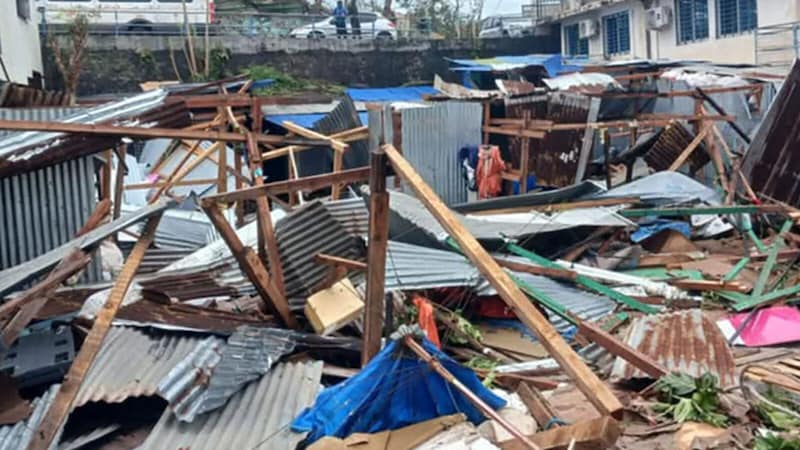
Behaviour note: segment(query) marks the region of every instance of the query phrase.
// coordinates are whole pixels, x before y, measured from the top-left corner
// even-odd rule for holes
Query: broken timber
[[[253,284],[260,296],[281,318],[285,324],[291,328],[297,328],[298,324],[290,310],[288,302],[276,287],[267,270],[253,249],[243,244],[216,204],[203,207],[206,213],[228,246],[243,272]]]
[[[581,449],[599,449],[612,448],[621,434],[621,429],[617,421],[609,417],[603,417],[556,428],[535,434],[527,437],[543,450],[566,449],[570,448]],[[525,448],[522,442],[511,440],[499,444],[503,450],[517,450]]]
[[[74,400],[83,381],[100,349],[101,345],[107,334],[114,318],[131,284],[146,251],[155,238],[155,233],[162,213],[158,213],[147,221],[140,237],[125,262],[104,306],[99,311],[91,329],[65,377],[63,382],[51,405],[29,443],[28,450],[48,450],[56,435],[63,425],[72,407]]]
[[[392,145],[386,145],[384,149],[395,170],[412,188],[420,200],[457,243],[468,258],[490,282],[501,297],[515,313],[520,320],[534,332],[548,351],[584,394],[601,413],[619,416],[622,412],[622,404],[611,391],[580,358],[558,333],[542,314],[528,299],[508,275],[483,248],[414,169]]]
[[[361,366],[365,365],[380,351],[383,326],[383,317],[385,306],[385,267],[389,228],[389,195],[386,189],[386,156],[383,150],[377,149],[371,153],[371,171],[369,183],[370,190],[369,203],[368,246],[366,299],[364,313],[364,327]]]

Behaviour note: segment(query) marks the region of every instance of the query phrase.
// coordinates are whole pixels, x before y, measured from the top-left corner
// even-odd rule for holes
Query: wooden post
[[[614,355],[622,358],[655,379],[658,379],[669,372],[664,367],[648,355],[642,353],[616,338],[598,326],[587,321],[577,319],[578,323],[579,332],[593,342],[606,349]]]
[[[484,130],[483,137],[483,144],[488,146],[489,142],[490,134],[487,127],[491,126],[490,125],[491,119],[491,104],[489,100],[483,101],[483,125],[482,129]]]
[[[275,286],[284,298],[285,296],[284,280],[279,251],[273,227],[269,201],[267,197],[263,195],[256,198],[259,244],[258,252],[263,261],[268,261],[272,278]],[[254,186],[259,186],[264,184],[262,170],[261,154],[258,148],[254,133],[250,132],[248,136],[247,144],[249,157],[251,162],[251,170],[253,174]]]
[[[460,392],[487,417],[495,421],[509,432],[513,436],[527,448],[531,450],[539,450],[539,447],[536,445],[510,423],[502,417],[455,377],[436,359],[431,355],[418,343],[414,340],[412,336],[408,335],[404,339],[406,346],[414,352],[445,380],[452,385]]]
[[[220,210],[218,204],[203,206],[206,213],[228,246],[232,254],[236,259],[241,269],[253,284],[270,312],[276,312],[287,326],[294,328],[298,327],[296,320],[290,310],[288,302],[282,292],[277,289],[272,278],[266,268],[253,250],[243,244]]]
[[[677,171],[686,161],[705,138],[710,129],[709,121],[702,126],[700,131],[690,143],[682,152],[678,157],[671,165],[668,169],[670,171]]]
[[[520,382],[517,388],[517,393],[522,401],[529,410],[541,429],[546,429],[556,416],[555,412],[553,411],[552,407],[546,399],[536,387],[525,382]],[[559,424],[551,424],[555,427],[560,426]]]
[[[125,160],[127,149],[127,145],[123,143],[119,145],[116,150],[118,161],[117,176],[115,180],[114,198],[113,207],[113,219],[116,219],[120,217],[121,211],[122,195],[124,190]]]
[[[113,155],[113,150],[108,150],[104,152],[105,159],[105,163],[102,168],[101,173],[101,193],[100,197],[104,200],[107,199],[111,202],[112,196],[111,197],[112,187],[112,177]]]
[[[607,129],[602,129],[601,134],[603,143],[604,163],[604,167],[606,174],[606,186],[609,191],[612,187],[612,177],[610,165],[610,135]]]
[[[343,151],[335,149],[333,151],[333,173],[340,173],[343,168]],[[341,185],[337,183],[332,185],[331,192],[331,196],[332,200],[338,200],[340,196],[341,190]]]
[[[29,445],[27,450],[47,450],[61,427],[64,423],[72,407],[74,400],[85,377],[100,349],[102,343],[138,269],[146,251],[154,240],[155,232],[161,217],[160,213],[148,219],[142,233],[124,264],[103,308],[99,310],[93,325],[78,354],[75,358],[57,394],[35,433]]]
[[[227,178],[228,176],[227,171],[228,167],[227,158],[227,145],[219,145],[219,154],[217,164],[218,168],[217,181],[217,189],[218,193],[223,193],[227,191]]]
[[[369,234],[367,268],[367,280],[362,353],[362,366],[367,364],[380,350],[385,306],[384,291],[385,264],[388,240],[389,195],[386,189],[386,153],[381,149],[375,149],[371,154],[371,168],[369,182],[370,189],[369,206]]]
[[[238,144],[234,149],[234,166],[235,172],[240,175],[235,178],[235,186],[237,191],[243,189],[243,183],[241,178],[243,166],[242,161],[242,153],[238,149]],[[236,223],[237,228],[241,228],[245,223],[244,201],[239,201],[235,203]]]
[[[553,326],[531,302],[502,268],[493,259],[414,169],[392,146],[385,146],[384,149],[397,174],[403,177],[413,189],[417,197],[458,244],[462,251],[487,279],[520,320],[535,333],[543,345],[589,400],[601,413],[619,416],[622,412],[622,405],[612,392],[582,360],[563,339]]]
[[[530,138],[524,137],[520,137],[521,141],[521,155],[519,189],[519,193],[523,194],[527,193],[527,181],[529,173],[530,147]],[[529,125],[530,116],[530,112],[526,111],[524,114],[524,128],[527,129]]]

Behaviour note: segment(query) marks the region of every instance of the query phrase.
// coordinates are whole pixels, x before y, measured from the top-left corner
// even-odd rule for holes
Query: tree
[[[74,99],[78,86],[80,74],[83,68],[86,50],[89,34],[89,21],[87,16],[83,14],[78,14],[69,24],[68,31],[65,36],[57,36],[51,32],[48,37],[48,44],[52,52],[56,66],[64,81],[64,92]]]

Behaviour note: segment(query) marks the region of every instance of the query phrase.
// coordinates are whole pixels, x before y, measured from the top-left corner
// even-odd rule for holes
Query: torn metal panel
[[[800,62],[796,61],[792,67],[756,133],[743,160],[742,170],[754,191],[795,206],[800,205],[800,153],[796,152],[796,143],[800,138],[800,88]]]
[[[448,97],[454,99],[476,100],[483,99],[488,99],[501,96],[502,92],[498,91],[471,89],[465,87],[459,84],[446,82],[437,74],[434,78],[434,88]]]
[[[15,424],[0,427],[0,450],[17,450],[27,448],[32,438],[35,431],[38,427],[60,388],[60,384],[54,384],[41,396],[32,401],[33,410],[30,416],[24,421],[19,422]]]
[[[715,205],[721,204],[720,195],[713,189],[679,172],[663,171],[638,179],[605,192],[594,195],[592,198],[624,198],[637,197],[644,203],[660,206],[692,202],[703,202]]]
[[[575,182],[582,145],[584,130],[561,130],[548,132],[543,139],[530,139],[529,149],[530,153],[528,170],[536,177],[538,185],[558,187],[569,186]],[[507,118],[523,119],[527,114],[531,120],[548,120],[558,123],[586,123],[589,114],[590,98],[585,96],[572,93],[556,92],[543,95],[537,95],[515,98],[506,98],[505,103]],[[514,137],[508,137],[508,149],[513,167],[520,167],[523,144],[522,139]]]
[[[673,313],[644,316],[634,321],[629,328],[625,341],[631,347],[654,359],[669,371],[684,373],[693,377],[699,377],[706,373],[711,373],[717,377],[723,389],[737,385],[735,374],[735,362],[729,345],[713,321],[703,315],[701,309],[695,309]],[[627,380],[650,377],[621,358],[616,358],[610,377],[616,380]]]
[[[614,78],[608,74],[597,72],[577,72],[572,74],[561,75],[554,78],[546,78],[542,80],[545,85],[554,90],[589,92],[603,92],[610,89],[622,89],[622,85]]]
[[[465,214],[490,210],[540,206],[561,203],[581,198],[590,195],[605,192],[605,189],[596,183],[588,181],[582,181],[580,183],[557,189],[511,196],[507,196],[481,200],[454,205],[451,207],[454,211]]]
[[[65,161],[52,166],[0,179],[0,270],[4,270],[31,260],[72,240],[96,208],[97,203],[95,163],[91,155]],[[102,280],[99,257],[95,259],[88,267],[84,282],[93,282]]]
[[[447,205],[461,203],[467,201],[467,187],[462,172],[462,167],[457,158],[460,147],[479,144],[482,139],[481,125],[483,118],[483,109],[479,103],[449,101],[426,108],[411,108],[401,110],[402,136],[402,149],[404,157],[414,166],[419,174]]]
[[[79,238],[71,240],[22,264],[13,267],[0,272],[0,295],[4,294],[20,284],[55,266],[64,256],[75,248],[88,249],[98,244],[108,236],[154,215],[159,214],[172,205],[172,201],[162,201],[140,209],[134,213],[123,216],[114,221],[100,226]]]
[[[312,404],[319,390],[323,366],[322,362],[284,363],[273,368],[259,380],[251,382],[244,390],[236,394],[220,409],[200,416],[190,423],[181,422],[167,409],[139,450],[156,450],[169,449],[216,450],[221,448],[242,449],[293,449],[302,439],[305,434],[291,432],[289,426],[296,415]]]
[[[158,302],[143,300],[122,307],[115,318],[114,325],[122,324],[131,326],[182,329],[202,332],[231,333],[239,327],[246,325],[266,327],[275,325],[275,321],[263,316],[258,312],[254,311],[236,312],[195,306],[179,303],[169,304]],[[142,294],[147,296],[147,291]],[[220,302],[224,304],[229,302]]]
[[[61,91],[49,91],[14,83],[0,82],[0,107],[7,108],[50,107],[68,106],[72,101],[71,95]]]
[[[224,344],[213,338],[208,338],[200,342],[195,349],[182,361],[178,363],[158,385],[158,393],[170,403],[169,407],[181,422],[193,422],[200,415],[214,410],[224,405],[227,400],[249,382],[265,374],[280,357],[292,351],[295,345],[289,330],[249,327],[245,326],[236,330]]]
[[[642,146],[633,150],[633,154],[643,154],[645,162],[656,171],[666,171],[695,138],[695,134],[686,129],[681,123],[674,122],[661,130],[652,141],[645,142]],[[689,169],[693,173],[703,168],[710,160],[705,144],[701,143],[688,158]]]
[[[537,88],[535,84],[526,81],[508,80],[498,79],[494,81],[502,93],[511,96],[518,96],[534,94],[538,92],[543,94],[544,88]]]
[[[109,331],[96,358],[83,381],[75,400],[74,407],[78,407],[90,402],[120,403],[131,397],[140,397],[158,395],[158,385],[176,365],[185,359],[205,337],[192,335],[149,331],[142,329],[114,326]],[[225,341],[218,338],[209,338],[221,345]]]

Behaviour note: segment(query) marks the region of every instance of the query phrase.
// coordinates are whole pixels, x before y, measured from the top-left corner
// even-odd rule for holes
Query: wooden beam
[[[144,183],[137,183],[124,186],[124,190],[136,190],[160,188],[171,184],[172,187],[185,186],[210,185],[217,183],[218,179],[216,178],[209,178],[205,179],[183,180],[179,182],[170,183],[166,181],[151,183],[148,182]]]
[[[252,248],[244,246],[216,204],[204,207],[205,212],[228,246],[243,272],[253,284],[270,312],[276,312],[287,326],[295,329],[299,326],[289,307],[288,301],[283,296],[275,287],[271,280],[268,272]]]
[[[96,124],[85,124],[58,122],[25,121],[9,120],[0,120],[0,130],[34,131],[84,134],[153,139],[163,138],[168,139],[180,139],[205,140],[227,142],[245,142],[245,136],[239,133],[183,129],[134,127]],[[257,135],[258,143],[275,144],[319,146],[329,145],[329,141],[311,141],[304,139],[293,139],[278,135]]]
[[[572,270],[537,266],[498,258],[493,259],[502,267],[504,267],[516,272],[521,272],[533,274],[566,281],[576,281],[578,274]]]
[[[601,199],[549,204],[487,210],[473,212],[467,213],[470,215],[489,215],[502,214],[525,213],[533,211],[547,212],[554,211],[562,211],[583,208],[593,208],[603,206],[613,206],[627,204],[639,204],[641,200],[637,197],[625,197],[623,198],[607,198]]]
[[[116,150],[117,160],[118,158],[117,175],[115,181],[113,208],[113,214],[112,218],[116,219],[120,217],[124,182],[125,168],[126,167],[125,158],[127,151],[127,144],[121,143]]]
[[[283,194],[299,190],[308,191],[312,191],[324,188],[330,186],[335,183],[346,184],[366,181],[369,176],[370,167],[362,167],[358,168],[345,170],[337,174],[332,173],[300,178],[296,179],[265,184],[223,194],[208,196],[203,199],[203,206],[215,203],[231,203],[244,200],[251,200],[267,194]]]
[[[686,161],[700,144],[706,137],[710,130],[710,122],[703,125],[700,131],[690,143],[670,166],[668,170],[670,171],[674,171],[680,168]]]
[[[33,436],[28,446],[28,450],[48,450],[56,435],[65,422],[80,387],[93,362],[100,350],[102,344],[130,286],[146,251],[154,240],[156,229],[161,217],[161,213],[148,219],[142,233],[125,262],[119,275],[112,288],[104,307],[100,309],[90,331],[80,349],[64,379],[59,390]]]
[[[77,248],[71,252],[48,274],[46,278],[10,301],[0,307],[3,311],[0,317],[5,316],[7,311],[16,307],[20,308],[4,326],[0,340],[0,360],[18,337],[21,331],[25,328],[48,301],[63,282],[84,268],[92,260],[90,255]]]
[[[606,416],[548,430],[527,437],[543,450],[565,450],[569,449],[588,450],[612,448],[619,437],[622,431],[618,422],[612,418]],[[502,450],[518,450],[526,448],[524,444],[516,440],[511,440],[498,444]]]
[[[587,321],[576,319],[578,322],[578,331],[584,336],[607,350],[614,355],[622,358],[628,362],[653,378],[658,379],[668,373],[667,369],[649,356],[642,353],[626,344],[596,325]]]
[[[497,134],[514,137],[524,137],[534,139],[543,139],[547,133],[540,130],[524,129],[520,127],[518,128],[487,126],[483,126],[483,132],[491,134]]]
[[[363,126],[331,135],[330,138],[339,140],[346,143],[367,139],[368,137],[368,126]],[[262,158],[264,161],[281,157],[288,156],[291,151],[296,153],[308,150],[315,147],[303,146],[287,146],[268,151],[262,154]]]
[[[392,145],[384,146],[386,154],[393,165],[396,173],[404,178],[414,191],[417,197],[458,244],[463,252],[488,280],[498,293],[525,325],[535,333],[543,345],[589,400],[602,414],[621,415],[622,405],[612,392],[582,360],[564,340],[550,323],[478,242],[413,168]]]
[[[737,281],[726,281],[698,280],[684,279],[678,280],[674,279],[672,280],[666,280],[669,284],[685,290],[704,291],[730,291],[744,293],[750,292],[751,288],[747,285]]]
[[[365,272],[367,269],[367,263],[363,262],[321,253],[318,253],[314,259],[315,263],[339,267],[343,267],[348,270]]]
[[[75,237],[80,237],[97,227],[109,214],[111,209],[111,200],[109,199],[102,200],[96,205],[94,210],[81,229],[76,232]]]
[[[414,340],[412,336],[406,335],[404,341],[405,345],[430,366],[432,370],[438,374],[446,381],[455,387],[468,401],[474,405],[487,417],[495,421],[513,436],[525,448],[532,450],[538,450],[541,448],[532,442],[515,427],[484,402],[474,393],[449,372],[438,360],[431,355],[418,343]]]
[[[365,301],[362,353],[361,363],[363,367],[380,351],[383,328],[383,321],[385,306],[385,264],[389,233],[389,195],[386,189],[386,166],[387,162],[385,152],[381,149],[372,150],[370,162],[370,173],[369,218],[367,268],[367,281]]]
[[[536,387],[524,382],[520,382],[516,391],[522,401],[526,406],[541,429],[546,429],[557,416],[552,407],[546,399]],[[560,424],[552,424],[556,427]]]
[[[172,173],[166,183],[157,190],[155,194],[151,198],[149,203],[155,203],[163,193],[167,192],[174,184],[174,183],[182,181],[186,176],[221,147],[225,147],[224,143],[220,142],[216,142],[193,159],[180,170]]]
[[[305,128],[290,121],[282,121],[282,126],[289,131],[299,136],[318,141],[325,141],[335,150],[342,152],[346,151],[350,145],[332,137],[324,135],[315,131]]]

